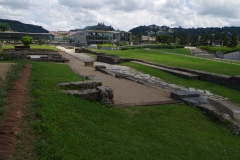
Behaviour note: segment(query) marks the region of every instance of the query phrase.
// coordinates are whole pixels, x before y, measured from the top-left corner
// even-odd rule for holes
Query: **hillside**
[[[240,33],[240,27],[230,26],[232,27],[215,27],[199,28],[183,28],[179,27],[177,28],[173,28],[173,31],[181,32],[185,32],[189,34],[198,34],[198,35],[202,33],[202,31],[207,31],[205,32],[211,34],[215,32],[222,33],[226,31],[230,36],[235,30],[239,35]]]
[[[163,26],[151,25],[147,26],[143,25],[145,26],[139,26],[134,28],[130,30],[129,31],[133,33],[135,35],[139,34],[146,35],[155,35],[159,33],[172,33],[175,31],[179,32],[177,33],[184,32],[190,35],[197,34],[199,35],[204,31],[209,34],[211,34],[215,32],[222,33],[226,31],[229,34],[227,35],[231,35],[235,30],[239,35],[240,33],[240,27],[230,26],[232,27],[216,27],[198,28],[185,28],[179,27],[171,28],[167,26]]]
[[[47,30],[43,28],[41,27],[43,26],[38,26],[30,24],[25,24],[21,22],[13,20],[0,19],[0,22],[6,23],[10,26],[11,30],[19,32],[24,32],[39,33],[48,33],[48,30]]]
[[[110,31],[114,31],[114,28],[111,26],[107,26],[103,23],[98,23],[97,25],[93,26],[88,26],[83,29],[86,30],[101,30]]]
[[[155,35],[159,33],[172,33],[172,29],[171,31],[170,27],[166,26],[162,26],[152,25],[147,26],[143,25],[145,26],[139,26],[134,28],[128,31],[131,32],[132,32],[134,36],[135,35],[139,34],[146,35]]]

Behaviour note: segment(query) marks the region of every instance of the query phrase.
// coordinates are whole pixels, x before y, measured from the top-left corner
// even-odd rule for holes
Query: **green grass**
[[[178,76],[173,75],[169,73],[162,71],[161,70],[146,66],[135,63],[129,62],[125,62],[127,63],[122,63],[122,65],[130,67],[140,71],[144,73],[146,73],[159,78],[169,83],[171,83],[184,86],[187,87],[191,87],[204,90],[208,90],[215,94],[217,94],[230,99],[232,102],[240,104],[240,100],[239,96],[240,94],[240,90],[238,90],[215,84],[210,82],[203,81],[194,79],[190,80],[185,79]]]
[[[122,57],[132,58],[136,58],[145,60],[156,63],[163,64],[175,67],[193,69],[203,71],[210,72],[227,75],[231,76],[240,75],[240,65],[236,65],[219,62],[215,62],[213,61],[196,58],[177,55],[167,54],[159,52],[153,51],[149,51],[141,49],[137,49],[133,50],[127,50],[123,51],[119,50],[94,50],[98,52],[103,52],[105,53],[118,55]],[[176,52],[182,49],[175,49]],[[170,52],[174,49],[169,49],[169,53]]]
[[[203,114],[199,110],[182,104],[174,105],[167,105],[148,107],[118,108],[107,107],[97,102],[91,102],[61,93],[57,85],[61,82],[81,80],[70,69],[67,65],[34,62],[33,65],[30,78],[32,99],[31,102],[34,113],[32,121],[34,125],[33,133],[37,135],[37,139],[34,143],[37,154],[37,159],[50,159],[52,160],[65,159],[77,160],[82,159],[238,159],[240,156],[239,148],[240,144],[239,137],[233,135],[223,126],[212,121]]]
[[[152,51],[165,52],[169,53],[173,53],[183,55],[190,55],[188,56],[192,55],[190,49],[182,48],[179,48],[175,49],[152,49]]]
[[[31,47],[29,48],[34,49],[47,49],[57,51],[60,50],[52,46],[48,45],[40,45],[42,46],[38,45],[31,45]],[[14,49],[14,45],[10,44],[5,44],[3,47],[3,49]]]

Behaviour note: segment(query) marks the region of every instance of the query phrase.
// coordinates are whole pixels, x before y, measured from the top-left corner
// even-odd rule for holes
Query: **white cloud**
[[[0,0],[0,12],[1,18],[7,19],[18,20],[24,23],[28,23],[40,25],[49,30],[66,30],[80,28],[84,28],[85,26],[94,25],[101,21],[108,25],[112,25],[115,29],[126,30],[142,25],[148,25],[152,24],[173,26],[192,27],[217,27],[237,25],[240,24],[240,19],[237,18],[240,16],[240,3],[236,0],[197,0],[148,0],[150,1],[142,0],[83,0],[40,0]]]

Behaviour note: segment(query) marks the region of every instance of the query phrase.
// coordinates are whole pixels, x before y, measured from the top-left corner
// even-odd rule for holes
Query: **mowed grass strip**
[[[158,52],[149,50],[139,49],[133,49],[131,50],[123,50],[125,51],[119,50],[94,50],[94,51],[107,53],[110,54],[114,54],[118,55],[122,57],[132,58],[136,58],[145,60],[156,63],[163,64],[175,67],[182,68],[196,69],[197,70],[216,73],[221,74],[232,76],[240,75],[240,65],[236,65],[219,62],[217,62],[209,60],[200,59],[193,56],[194,57],[188,57],[180,55],[175,55],[159,52],[162,50],[160,49],[159,48]],[[168,49],[170,53],[175,52],[175,53],[179,52],[179,53],[187,51],[182,49]],[[162,51],[167,52],[167,48]]]
[[[71,71],[67,65],[34,62],[33,65],[30,78],[32,99],[31,102],[34,113],[33,118],[34,129],[32,134],[36,134],[37,139],[34,143],[37,154],[37,159],[49,159],[53,160],[66,159],[76,160],[83,159],[238,159],[240,156],[239,148],[240,144],[239,137],[233,135],[223,126],[212,121],[198,110],[183,104],[146,107],[120,108],[114,107],[108,107],[97,102],[93,102],[60,93],[60,89],[56,85],[61,82],[82,80]]]
[[[46,49],[51,50],[58,51],[60,50],[52,46],[44,44],[45,45],[30,45],[30,48],[33,49]],[[14,45],[10,44],[5,44],[3,47],[3,49],[14,49]]]
[[[135,69],[141,72],[146,73],[159,78],[169,83],[171,83],[184,86],[189,88],[190,87],[203,90],[208,90],[215,94],[220,95],[230,100],[235,103],[239,103],[240,105],[240,100],[239,96],[240,94],[240,90],[238,90],[215,84],[210,82],[203,81],[194,79],[190,80],[162,71],[161,70],[135,63],[131,62],[125,62],[127,63],[122,63],[122,65],[130,67]]]

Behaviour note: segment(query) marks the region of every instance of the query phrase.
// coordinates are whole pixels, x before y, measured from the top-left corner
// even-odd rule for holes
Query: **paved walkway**
[[[93,67],[85,67],[83,62],[70,55],[65,53],[61,53],[64,57],[69,59],[70,60],[69,65],[76,71],[80,74],[84,76],[89,75],[94,75],[98,78],[103,81],[103,86],[108,86],[114,89],[114,98],[115,104],[137,104],[155,102],[163,103],[168,102],[174,100],[170,97],[170,93],[165,91],[158,90],[138,83],[131,81],[123,79],[116,78],[112,76],[108,75],[105,74],[95,70]],[[72,52],[61,47],[60,49],[61,49],[68,52]]]

